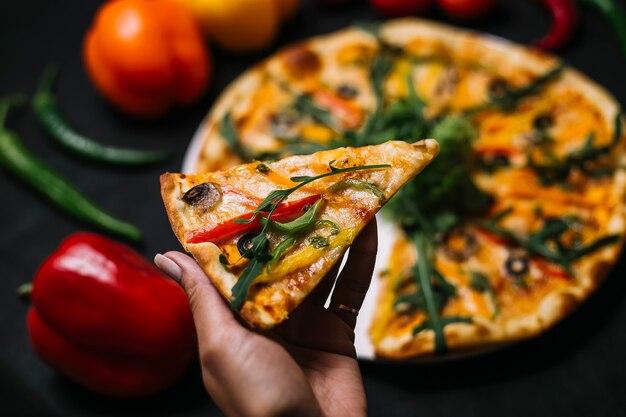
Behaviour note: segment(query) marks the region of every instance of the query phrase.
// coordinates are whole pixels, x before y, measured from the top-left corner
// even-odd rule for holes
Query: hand
[[[324,308],[338,272],[339,264],[326,276],[314,291],[291,315],[289,319],[272,331],[261,334],[247,329],[237,320],[224,300],[195,261],[182,253],[170,252],[155,257],[156,265],[181,284],[189,299],[196,326],[204,384],[209,394],[227,416],[332,416],[345,417],[366,415],[366,399],[354,346],[354,329],[357,315],[337,306],[344,305],[358,310],[361,306],[372,276],[377,248],[376,221],[372,220],[353,243],[344,269],[336,281],[329,309]]]

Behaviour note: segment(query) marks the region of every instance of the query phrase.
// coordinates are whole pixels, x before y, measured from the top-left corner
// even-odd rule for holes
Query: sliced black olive
[[[464,229],[456,229],[446,236],[442,248],[446,255],[452,259],[459,262],[465,260],[474,254],[478,248],[478,244],[475,236],[466,230]],[[461,239],[463,244],[459,247],[451,247],[450,242],[451,239]]]
[[[264,164],[265,163],[261,163],[256,166],[256,170],[261,173],[264,174],[268,174],[271,170],[268,165]]]
[[[553,116],[549,113],[541,113],[536,116],[533,121],[533,127],[538,130],[545,130],[553,126],[554,125],[554,121]]]
[[[514,278],[521,278],[525,276],[529,271],[529,260],[528,256],[525,252],[521,251],[512,251],[509,255],[505,262],[505,268],[507,273]]]
[[[508,156],[502,153],[495,153],[488,155],[484,156],[480,161],[480,166],[488,172],[492,173],[496,171],[497,169],[509,166],[510,164],[510,160]]]
[[[251,233],[250,234],[246,234],[240,237],[238,241],[237,242],[237,248],[240,254],[242,255],[247,251],[251,249],[253,244],[252,240],[257,236],[257,234]]]
[[[291,129],[297,122],[298,116],[295,111],[280,111],[282,112],[273,115],[270,120],[272,130],[277,136],[281,137],[288,136]]]
[[[200,206],[206,209],[213,207],[221,198],[221,193],[217,184],[211,182],[207,182],[195,186],[189,190],[183,195],[182,200],[189,205]]]
[[[337,90],[337,94],[342,98],[347,99],[352,99],[358,96],[358,91],[356,88],[346,84],[343,84],[339,86]]]
[[[491,80],[488,87],[489,95],[493,98],[503,96],[509,89],[509,85],[507,81],[502,78],[498,77]]]

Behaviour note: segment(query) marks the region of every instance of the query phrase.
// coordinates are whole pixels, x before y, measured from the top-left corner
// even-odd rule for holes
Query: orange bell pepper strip
[[[211,72],[211,60],[200,29],[190,12],[182,5],[172,0],[118,0],[107,2],[98,10],[93,24],[85,36],[83,48],[83,58],[89,76],[100,93],[123,112],[142,118],[153,118],[163,115],[175,104],[189,104],[197,100],[207,88]]]
[[[187,243],[220,242],[239,235],[259,229],[261,226],[260,216],[267,217],[268,213],[264,212],[259,213],[251,222],[243,224],[235,222],[238,220],[250,220],[254,215],[253,211],[238,216],[212,227],[202,227],[191,231],[186,234],[186,239]],[[291,202],[282,203],[275,209],[271,216],[271,220],[283,222],[297,217],[303,213],[306,207],[316,203],[321,197],[321,195],[314,195]]]

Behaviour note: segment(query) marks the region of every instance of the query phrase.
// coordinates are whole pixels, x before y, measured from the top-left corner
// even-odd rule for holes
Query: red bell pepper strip
[[[219,242],[260,228],[261,224],[259,218],[260,215],[267,217],[268,212],[262,212],[258,215],[249,223],[242,224],[234,222],[237,220],[246,219],[251,219],[254,215],[253,211],[238,216],[212,227],[202,227],[191,231],[186,234],[186,239],[187,243]],[[312,195],[293,202],[281,203],[274,211],[270,220],[279,221],[285,221],[296,217],[303,212],[305,207],[316,203],[321,197],[321,195]]]
[[[547,34],[535,43],[537,47],[548,50],[558,48],[566,44],[572,36],[577,26],[578,10],[575,0],[536,0],[547,8],[552,18],[552,24]]]
[[[32,285],[32,306],[28,314],[29,335],[34,349],[40,357],[58,371],[82,385],[102,394],[123,397],[143,396],[158,392],[173,384],[184,372],[195,354],[196,342],[194,326],[187,299],[182,289],[130,248],[95,234],[81,233],[70,236],[64,241],[56,252],[46,259],[37,272]]]

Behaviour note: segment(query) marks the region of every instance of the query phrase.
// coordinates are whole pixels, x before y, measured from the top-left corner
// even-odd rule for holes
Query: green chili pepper
[[[624,56],[626,57],[626,11],[619,4],[616,0],[582,0],[583,3],[591,6],[600,12],[609,23],[618,39]]]
[[[294,237],[288,237],[278,244],[271,253],[272,259],[267,263],[266,268],[269,273],[280,259],[281,259],[285,252],[295,244],[296,240]]]
[[[317,215],[321,209],[324,200],[321,198],[301,216],[291,222],[283,223],[272,221],[271,226],[274,230],[291,235],[295,234],[307,228],[313,224]]]
[[[386,201],[386,197],[380,189],[374,185],[370,183],[353,179],[347,179],[334,184],[327,189],[333,192],[344,188],[351,187],[371,192],[378,197],[381,203],[383,203]]]
[[[103,145],[78,133],[70,127],[60,114],[57,103],[52,91],[52,86],[58,71],[56,67],[50,65],[45,71],[32,103],[33,110],[37,120],[42,127],[57,144],[70,152],[87,159],[99,162],[120,165],[141,165],[154,163],[162,161],[168,157],[168,153],[164,151],[148,150],[137,150]]]
[[[11,106],[22,104],[26,101],[25,97],[18,95],[12,95],[0,99],[0,164],[16,176],[36,190],[67,213],[78,219],[99,227],[104,230],[123,236],[131,240],[140,240],[141,236],[139,229],[132,225],[121,221],[104,212],[81,194],[77,189],[40,161],[26,149],[17,134],[4,126],[7,113]]]

